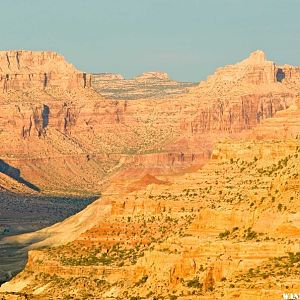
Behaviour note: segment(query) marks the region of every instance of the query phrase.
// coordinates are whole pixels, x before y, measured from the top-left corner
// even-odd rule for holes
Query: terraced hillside
[[[94,220],[94,225],[88,230],[77,235],[72,242],[62,245],[47,249],[30,251],[28,264],[23,272],[1,288],[2,292],[14,291],[31,299],[41,299],[50,295],[54,298],[103,299],[257,299],[264,297],[277,300],[285,291],[296,292],[300,287],[298,266],[300,249],[300,201],[300,155],[299,122],[295,136],[275,140],[271,135],[263,140],[257,140],[257,127],[245,140],[238,142],[230,140],[218,143],[208,164],[197,171],[183,174],[156,177],[148,175],[137,181],[122,177],[117,179],[105,192],[102,200],[95,205],[100,208],[110,205],[110,213]],[[277,116],[273,131],[277,132],[287,119],[295,119],[295,112]]]
[[[86,193],[101,191],[102,197],[77,214],[62,222],[35,232],[7,238],[4,242],[12,242],[30,246],[29,259],[24,271],[0,287],[3,299],[185,299],[278,299],[286,291],[297,293],[300,289],[298,269],[299,263],[300,215],[299,211],[300,185],[300,114],[299,95],[300,69],[292,66],[279,66],[267,60],[263,52],[257,51],[240,63],[218,69],[216,73],[186,93],[169,99],[125,101],[104,99],[87,86],[82,87],[84,75],[75,72],[67,83],[80,85],[68,91],[55,87],[26,91],[15,90],[3,92],[0,123],[3,142],[0,155],[3,162],[0,181],[3,186],[12,188],[15,179],[18,192],[33,185],[40,189],[31,192]],[[278,77],[278,72],[284,73],[286,78]]]

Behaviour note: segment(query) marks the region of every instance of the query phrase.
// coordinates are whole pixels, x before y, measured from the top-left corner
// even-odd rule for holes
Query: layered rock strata
[[[299,289],[299,242],[300,236],[299,213],[299,153],[300,120],[298,67],[279,67],[265,59],[264,54],[258,50],[241,63],[220,69],[212,76],[186,94],[167,100],[123,101],[106,100],[90,89],[77,88],[70,91],[53,88],[46,93],[38,91],[2,93],[1,98],[1,132],[3,143],[1,158],[21,171],[22,176],[45,189],[59,184],[63,192],[74,191],[74,187],[88,191],[102,190],[102,198],[80,213],[59,224],[38,232],[11,238],[14,242],[26,242],[41,239],[38,244],[33,244],[25,270],[0,288],[4,298],[14,297],[13,293],[19,293],[20,297],[36,299],[68,297],[98,299],[162,298],[169,299],[257,299],[264,297],[279,298],[286,289],[295,292]],[[109,181],[104,191],[102,183],[108,175]],[[50,249],[37,249],[44,246],[58,246]]]
[[[56,53],[48,52],[38,52],[14,51],[1,53],[1,74],[21,74],[26,79],[24,84],[16,81],[9,89],[0,92],[0,137],[3,142],[0,151],[1,159],[13,167],[18,169],[24,178],[45,192],[77,193],[81,191],[88,193],[100,192],[107,177],[113,175],[124,166],[132,166],[130,175],[145,175],[149,169],[154,174],[164,174],[179,171],[192,166],[201,166],[210,156],[215,141],[224,136],[240,137],[244,131],[273,118],[277,112],[293,106],[299,93],[297,67],[282,67],[283,73],[292,70],[281,82],[270,75],[279,68],[273,63],[265,60],[263,52],[255,52],[247,59],[240,63],[220,69],[213,75],[185,94],[160,100],[154,99],[130,101],[124,100],[106,100],[82,81],[83,75]],[[45,89],[40,80],[28,81],[28,74],[45,74],[51,74],[53,81],[49,81]],[[136,81],[152,80],[159,82],[168,79],[166,74],[146,73]],[[81,76],[80,82],[73,83],[74,76]],[[109,80],[123,80],[118,78]],[[57,191],[58,185],[61,190]]]
[[[83,88],[91,86],[91,75],[79,71],[72,65],[66,62],[62,55],[48,51],[49,52],[28,51],[20,50],[22,51],[0,51],[0,90],[3,92],[7,92],[11,90],[23,90],[28,88],[47,89],[53,87],[60,87],[64,89]]]
[[[89,215],[89,209],[48,230],[48,237],[38,246],[57,245],[67,242],[63,234],[70,224],[76,224],[78,232],[72,230],[73,243],[48,249],[31,251],[26,269],[9,283],[1,287],[2,292],[17,291],[30,299],[38,299],[47,296],[58,298],[63,296],[108,299],[126,299],[130,297],[176,299],[257,299],[261,297],[280,298],[286,290],[296,292],[300,285],[298,267],[300,248],[299,202],[300,192],[299,178],[300,166],[299,162],[300,148],[299,138],[275,139],[271,136],[263,141],[257,141],[254,135],[241,142],[227,141],[218,144],[213,153],[212,160],[200,170],[184,174],[158,177],[147,175],[137,181],[119,176],[103,194],[103,200],[91,204],[106,213],[88,222],[89,230],[80,230],[88,224],[81,219],[83,215]],[[21,237],[17,240],[34,239],[43,232]],[[119,186],[127,186],[128,190],[118,189]]]

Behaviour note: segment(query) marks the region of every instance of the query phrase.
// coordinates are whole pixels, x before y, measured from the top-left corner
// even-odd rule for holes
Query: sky
[[[187,81],[199,81],[212,74],[217,67],[235,63],[247,57],[253,51],[260,49],[266,52],[267,58],[281,64],[300,65],[300,0],[50,0],[2,0],[0,8],[0,50],[52,50],[60,53],[80,70],[93,73],[110,72],[122,73],[127,79],[147,71],[166,71],[174,80]]]

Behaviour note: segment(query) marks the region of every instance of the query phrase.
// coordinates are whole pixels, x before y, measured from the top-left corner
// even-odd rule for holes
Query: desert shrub
[[[229,230],[225,230],[225,231],[220,233],[219,236],[219,238],[223,239],[224,238],[228,237],[230,235],[230,231]]]
[[[192,288],[202,288],[203,284],[201,283],[200,282],[198,277],[196,277],[191,280],[187,280],[186,282],[186,286]]]
[[[251,240],[256,238],[257,237],[257,233],[250,228],[249,227],[246,231],[245,229],[244,238],[247,240]]]

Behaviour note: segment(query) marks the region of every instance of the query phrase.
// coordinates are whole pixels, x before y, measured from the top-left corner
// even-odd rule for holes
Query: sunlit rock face
[[[28,88],[46,89],[52,87],[60,87],[64,89],[69,89],[81,87],[89,87],[91,84],[91,79],[90,75],[80,72],[72,65],[65,61],[64,57],[54,52],[22,51],[0,51],[0,89],[4,92],[11,90],[22,90]]]
[[[273,119],[277,112],[294,105],[299,91],[298,68],[289,66],[280,67],[265,59],[263,51],[256,51],[242,62],[218,69],[215,74],[199,84],[182,89],[182,84],[169,79],[168,74],[161,72],[147,72],[130,81],[117,74],[102,74],[93,77],[93,87],[98,84],[108,90],[112,90],[113,97],[123,99],[125,89],[126,100],[106,99],[90,87],[90,75],[77,70],[60,55],[53,52],[9,51],[1,51],[0,56],[0,70],[2,88],[0,94],[0,134],[2,142],[0,153],[4,160],[8,160],[31,180],[43,187],[66,185],[68,191],[77,186],[98,190],[107,174],[113,175],[123,165],[130,164],[133,169],[149,168],[158,173],[172,171],[196,165],[200,166],[210,157],[215,141],[222,136],[236,136],[269,119]],[[94,170],[90,172],[79,172],[81,167],[85,170]],[[276,76],[276,71],[281,68],[281,74]],[[48,172],[57,174],[49,177]],[[71,168],[63,168],[68,164]]]
[[[234,65],[230,65],[217,69],[215,73],[202,82],[196,87],[190,90],[189,96],[194,99],[198,99],[202,102],[203,106],[196,114],[195,118],[190,123],[186,122],[185,127],[190,129],[193,132],[221,131],[228,132],[239,132],[243,130],[251,128],[261,122],[265,119],[274,117],[275,113],[280,110],[284,110],[294,104],[299,94],[299,74],[300,68],[289,66],[278,66],[273,62],[266,60],[265,53],[259,50],[250,54],[248,58]]]
[[[104,74],[94,77],[92,86],[100,82],[100,94],[90,87],[90,75],[78,71],[60,55],[53,52],[9,51],[1,51],[0,56],[0,69],[2,89],[0,89],[0,135],[2,143],[0,153],[2,159],[16,168],[31,182],[45,191],[52,191],[60,189],[64,192],[99,192],[108,177],[113,176],[125,166],[131,165],[130,174],[136,176],[145,175],[149,169],[156,174],[162,174],[179,171],[194,166],[201,166],[210,158],[215,142],[221,137],[237,137],[243,135],[245,131],[273,118],[278,112],[294,106],[299,92],[298,68],[289,66],[278,67],[272,62],[266,60],[263,52],[259,51],[252,53],[250,57],[239,63],[218,69],[215,74],[198,84],[182,89],[182,84],[169,79],[167,73],[157,72],[147,72],[130,81],[117,74]],[[112,94],[105,96],[114,97],[120,95],[115,89],[125,91],[120,100],[104,98],[101,94],[103,84],[105,89],[112,90]],[[281,68],[280,82],[274,73]]]
[[[210,77],[185,93],[162,98],[108,100],[89,87],[42,86],[19,90],[11,89],[0,94],[0,117],[1,159],[11,166],[18,175],[46,192],[102,192],[102,197],[80,213],[58,224],[35,233],[12,238],[16,242],[34,241],[38,238],[44,237],[31,247],[54,246],[58,247],[31,251],[26,269],[1,288],[1,292],[26,294],[33,297],[109,299],[151,298],[178,299],[259,299],[265,297],[279,299],[286,290],[299,291],[300,232],[299,201],[300,114],[299,103],[300,88],[299,67],[279,66],[265,59],[263,51],[256,51],[242,62],[220,68]],[[166,74],[147,73],[135,79],[135,82],[156,82],[163,89],[163,83],[169,80]],[[106,74],[100,78],[108,89],[125,80],[119,75]],[[0,171],[0,185],[7,188],[15,186],[14,179]],[[18,190],[22,190],[22,182],[18,182]]]

